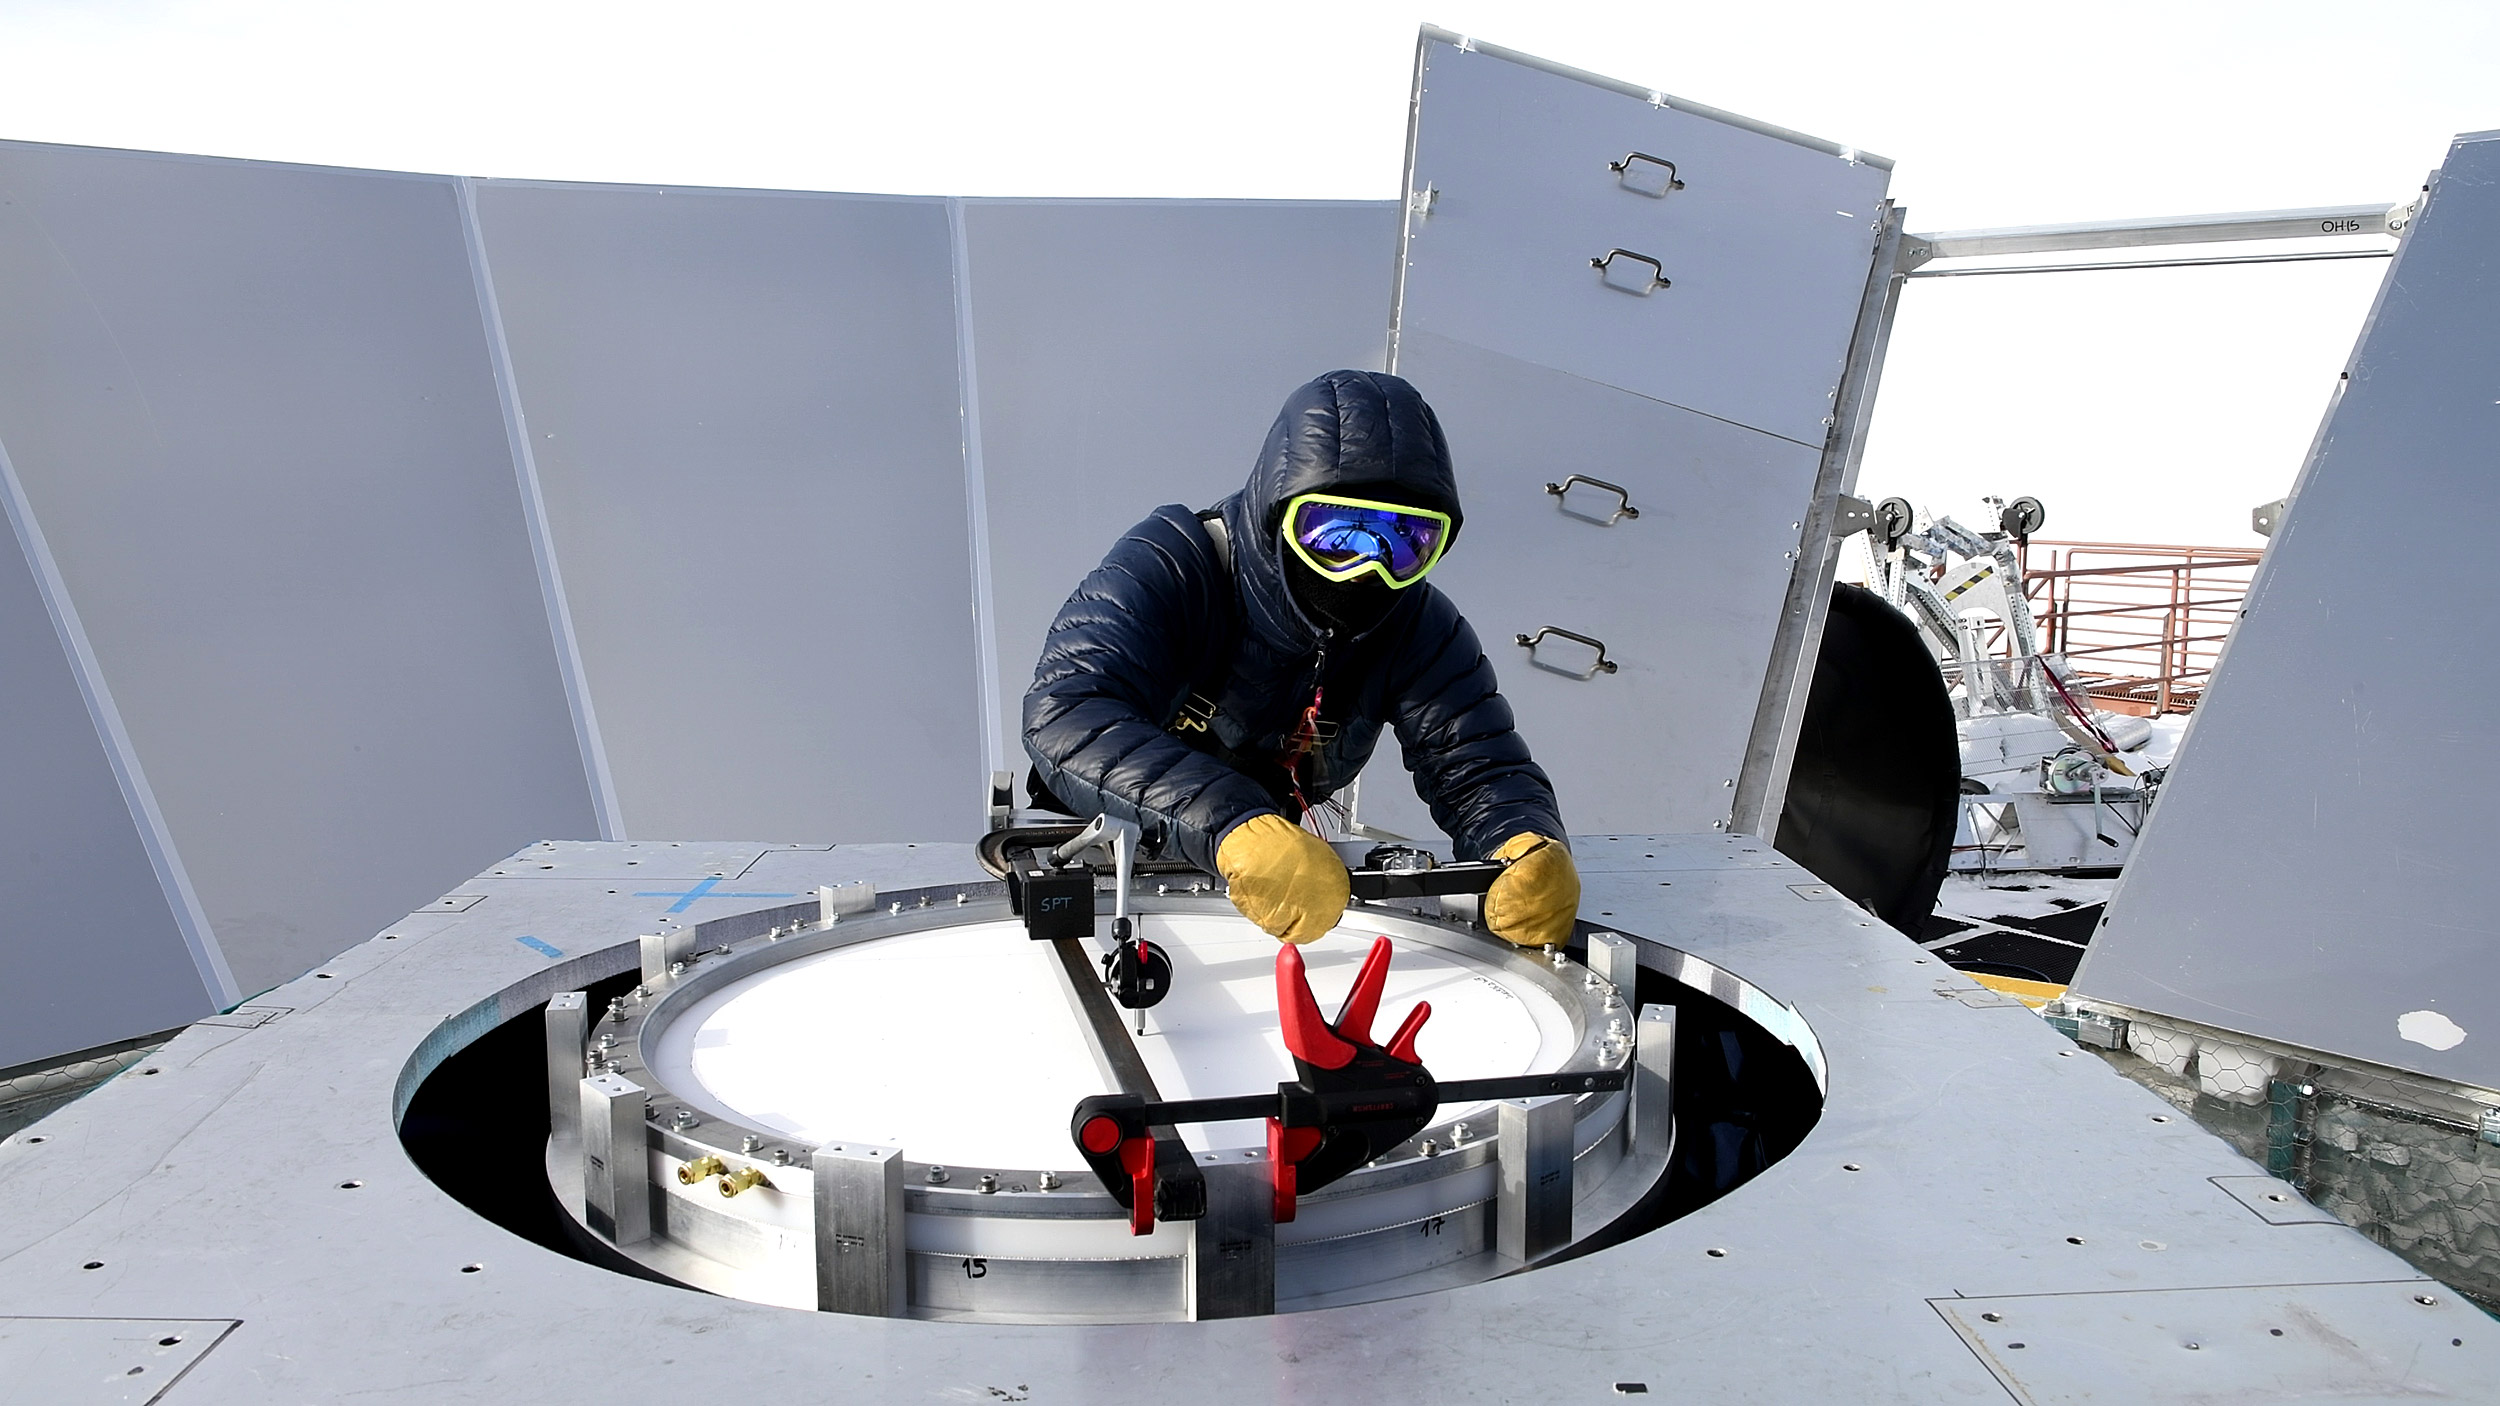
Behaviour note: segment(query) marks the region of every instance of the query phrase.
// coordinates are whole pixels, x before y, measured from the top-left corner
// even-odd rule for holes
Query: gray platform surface
[[[897,887],[977,878],[968,847],[559,843],[535,847],[255,1004],[285,1012],[254,1026],[196,1026],[138,1069],[0,1145],[0,1318],[20,1344],[45,1331],[33,1319],[240,1320],[164,1399],[174,1403],[298,1401],[650,1400],[682,1395],[818,1400],[1105,1402],[1192,1400],[1220,1381],[1227,1401],[1597,1401],[1636,1381],[1664,1400],[1890,1402],[2076,1400],[2071,1372],[2042,1387],[1992,1362],[1971,1298],[2047,1305],[2064,1353],[2144,1354],[2177,1291],[2267,1290],[2214,1301],[2239,1357],[2177,1378],[2143,1370],[2110,1379],[2133,1401],[2263,1399],[2286,1376],[2246,1354],[2297,1328],[2284,1360],[2340,1340],[2339,1400],[2486,1400],[2500,1367],[2500,1328],[2338,1224],[2272,1224],[2212,1178],[2249,1178],[2254,1166],[2016,1006],[1964,1004],[1970,983],[1848,905],[1813,899],[1804,874],[1757,840],[1583,836],[1588,916],[1720,963],[1795,1006],[1827,1053],[1831,1094],[1823,1119],[1797,1152],[1722,1202],[1633,1242],[1571,1263],[1455,1292],[1271,1319],[1101,1328],[993,1327],[856,1319],[764,1308],[618,1277],[516,1240],[449,1199],[406,1161],[393,1126],[420,1066],[542,998],[631,964],[633,937],[679,903],[696,919],[851,878]]]

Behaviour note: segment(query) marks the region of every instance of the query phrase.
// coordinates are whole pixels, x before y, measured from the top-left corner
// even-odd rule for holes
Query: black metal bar
[[[1089,1039],[1122,1093],[1132,1094],[1154,1105],[1162,1098],[1131,1037],[1122,1016],[1101,981],[1090,944],[1078,938],[1058,938],[1050,941],[1086,1027]],[[1147,1128],[1155,1143],[1158,1215],[1167,1220],[1194,1219],[1204,1211],[1206,1186],[1195,1161],[1169,1121],[1156,1120]]]
[[[1357,869],[1349,874],[1352,896],[1362,900],[1486,893],[1506,866],[1493,862],[1470,862],[1444,865],[1428,869],[1396,870]]]
[[[1440,1103],[1525,1098],[1553,1095],[1620,1090],[1629,1085],[1629,1067],[1615,1070],[1512,1076],[1445,1082],[1437,1085]]]
[[[1567,1072],[1486,1078],[1439,1083],[1435,1087],[1437,1103],[1444,1104],[1622,1090],[1629,1085],[1629,1070]],[[1134,1111],[1159,1130],[1170,1125],[1233,1121],[1282,1116],[1283,1091],[1274,1093],[1164,1102],[1148,1094],[1146,1105]]]

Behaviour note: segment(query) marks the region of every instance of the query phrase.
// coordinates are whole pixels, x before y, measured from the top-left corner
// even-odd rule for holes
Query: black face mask
[[[1293,597],[1306,614],[1341,637],[1361,636],[1380,624],[1399,602],[1399,592],[1370,571],[1346,583],[1331,581],[1317,575],[1296,559],[1286,562],[1286,578]]]

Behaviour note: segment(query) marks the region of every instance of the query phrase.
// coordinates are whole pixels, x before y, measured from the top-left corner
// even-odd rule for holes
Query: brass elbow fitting
[[[726,1165],[720,1157],[708,1154],[686,1162],[678,1169],[676,1176],[681,1185],[690,1186],[706,1178],[726,1172]]]
[[[770,1185],[760,1167],[749,1166],[732,1173],[722,1175],[718,1182],[719,1193],[725,1198],[734,1197],[750,1187]]]

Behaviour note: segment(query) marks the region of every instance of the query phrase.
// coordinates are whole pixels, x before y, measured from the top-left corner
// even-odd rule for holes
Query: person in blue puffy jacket
[[[1463,858],[1494,858],[1508,865],[1484,899],[1487,928],[1518,945],[1557,945],[1568,937],[1580,890],[1550,779],[1532,759],[1472,627],[1426,577],[1458,537],[1463,520],[1447,443],[1435,414],[1409,382],[1385,373],[1331,371],[1289,396],[1243,489],[1202,513],[1166,505],[1125,533],[1061,608],[1047,635],[1023,709],[1023,736],[1044,804],[1085,818],[1101,813],[1140,824],[1150,853],[1175,854],[1222,877],[1242,913],[1282,940],[1305,943],[1331,930],[1349,900],[1348,872],[1327,844],[1298,822],[1357,777],[1387,727],[1395,730],[1418,793]]]

